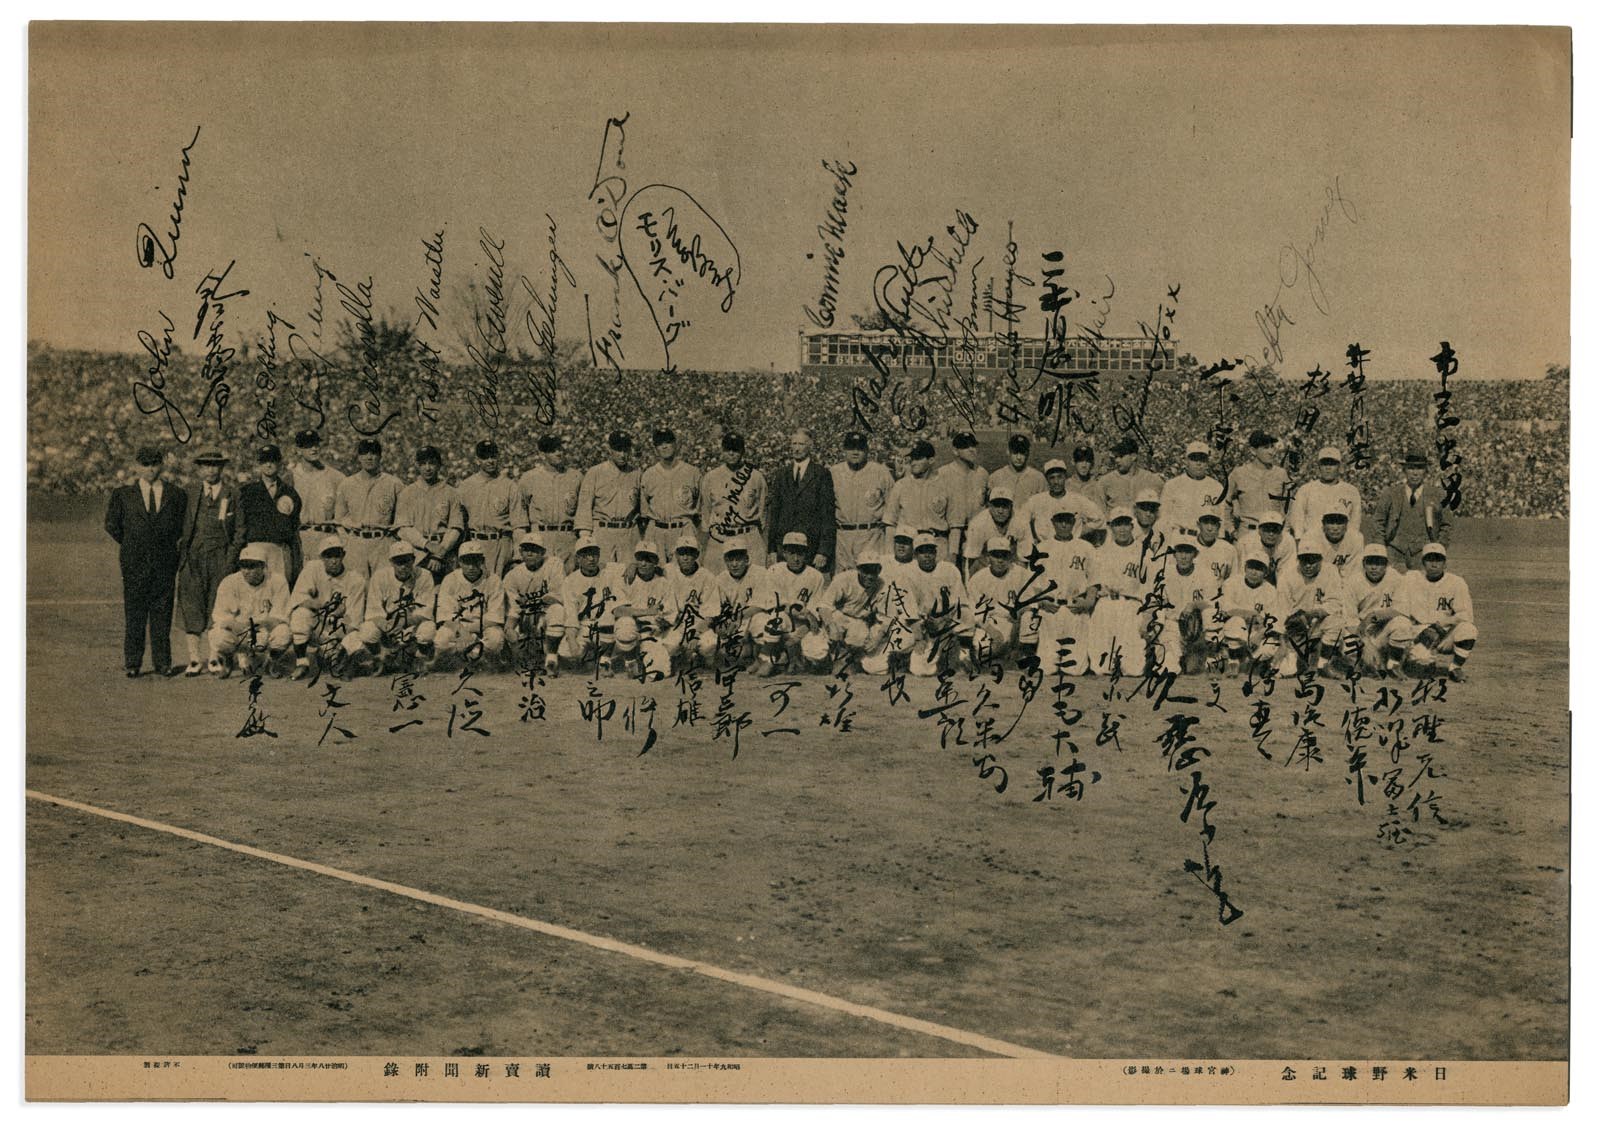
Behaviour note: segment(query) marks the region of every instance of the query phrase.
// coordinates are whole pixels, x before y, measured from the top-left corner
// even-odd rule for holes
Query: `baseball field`
[[[911,679],[896,703],[877,678],[736,679],[729,710],[709,674],[698,691],[698,719],[678,724],[685,687],[567,676],[539,687],[544,717],[512,674],[422,677],[414,710],[386,678],[342,683],[331,706],[323,683],[262,683],[255,720],[276,735],[236,736],[251,717],[247,681],[120,676],[121,605],[114,550],[91,511],[34,501],[27,544],[26,1051],[31,1054],[694,1055],[812,1057],[960,1057],[1040,1051],[1077,1057],[1547,1059],[1567,1056],[1569,868],[1568,579],[1565,523],[1463,521],[1449,566],[1470,582],[1481,636],[1466,682],[1419,696],[1412,681],[1355,688],[1368,725],[1361,797],[1352,779],[1347,688],[1324,681],[1320,703],[1279,681],[1259,742],[1238,680],[1180,679],[1159,706],[1128,680],[1078,679],[1067,692],[1048,677],[1026,708],[1015,670],[1002,681],[956,679],[942,704],[934,681]],[[1078,755],[1081,797],[1066,785],[1058,696]],[[1162,744],[1174,714],[1192,715],[1191,742]],[[1183,865],[1203,856],[1221,875],[1210,885]],[[1217,885],[1242,916],[1222,925]]]

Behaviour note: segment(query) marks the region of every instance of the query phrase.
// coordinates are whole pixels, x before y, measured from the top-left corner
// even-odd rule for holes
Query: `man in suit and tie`
[[[200,481],[188,494],[179,544],[178,605],[185,634],[189,660],[185,675],[196,678],[205,670],[200,648],[202,636],[209,629],[217,593],[222,580],[234,571],[236,560],[245,543],[240,515],[237,486],[222,481],[222,470],[228,459],[219,450],[208,450],[194,459]]]
[[[1423,547],[1431,543],[1448,545],[1451,526],[1450,515],[1444,504],[1444,493],[1439,485],[1424,481],[1429,463],[1421,453],[1411,452],[1403,460],[1404,483],[1388,487],[1380,494],[1373,512],[1374,537],[1386,546],[1392,563],[1397,570],[1404,571],[1420,567]]]
[[[772,519],[768,527],[769,553],[779,555],[785,533],[799,532],[806,535],[808,546],[813,547],[812,566],[822,573],[830,570],[836,543],[836,502],[832,475],[828,468],[812,457],[814,438],[808,429],[800,428],[790,436],[791,461],[772,476],[769,486],[772,500]]]
[[[160,477],[165,455],[159,446],[145,445],[137,451],[136,481],[111,492],[105,523],[106,531],[119,546],[119,559],[123,581],[125,619],[124,666],[128,678],[140,675],[147,633],[154,671],[167,677],[178,672],[172,665],[170,643],[178,549],[187,502],[185,491]]]

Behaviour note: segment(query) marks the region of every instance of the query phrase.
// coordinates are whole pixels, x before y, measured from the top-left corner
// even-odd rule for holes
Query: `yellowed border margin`
[[[681,1058],[602,1059],[556,1058],[481,1059],[349,1057],[324,1058],[28,1056],[25,1061],[26,1098],[33,1101],[236,1100],[304,1101],[375,1100],[413,1101],[1046,1104],[1238,1104],[1561,1105],[1568,1101],[1568,1062],[1045,1060],[822,1060]]]

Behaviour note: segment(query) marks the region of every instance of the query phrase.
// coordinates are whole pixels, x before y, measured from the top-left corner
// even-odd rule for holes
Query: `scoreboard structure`
[[[1005,376],[1014,359],[1017,372],[1036,372],[1048,362],[1049,372],[1064,374],[1130,375],[1147,371],[1153,364],[1159,372],[1174,372],[1177,339],[1158,340],[1147,336],[1087,335],[1068,339],[1063,345],[1042,338],[986,334],[966,337],[949,345],[929,345],[895,331],[811,332],[802,329],[799,333],[800,372],[810,375],[858,375],[876,370],[869,356],[876,354],[887,368],[956,367],[971,375]]]

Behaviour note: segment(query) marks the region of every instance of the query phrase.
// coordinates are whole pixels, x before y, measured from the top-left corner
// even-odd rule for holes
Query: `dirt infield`
[[[1387,811],[1379,784],[1358,804],[1341,729],[1345,690],[1326,683],[1320,761],[1294,757],[1294,684],[1277,684],[1268,759],[1258,753],[1237,679],[1222,682],[1218,711],[1208,679],[1181,679],[1172,692],[1196,703],[1106,700],[1106,679],[1079,679],[1072,698],[1084,796],[1041,800],[1041,766],[1060,767],[1048,679],[1007,740],[978,750],[972,708],[986,686],[1002,732],[1021,706],[1015,671],[1001,685],[955,680],[967,746],[941,748],[934,681],[908,681],[910,700],[891,705],[878,679],[852,678],[852,730],[818,724],[842,702],[822,678],[803,679],[778,717],[777,680],[738,679],[733,712],[750,714],[734,759],[731,737],[714,738],[719,690],[705,677],[696,725],[674,725],[680,691],[671,683],[599,682],[617,708],[598,739],[582,677],[545,684],[545,720],[522,721],[512,675],[476,677],[487,736],[447,729],[457,678],[424,677],[418,711],[396,711],[387,679],[341,684],[338,723],[357,737],[324,741],[323,686],[267,681],[259,702],[276,737],[237,738],[248,707],[241,680],[121,678],[119,594],[113,548],[92,521],[35,521],[28,532],[28,788],[1052,1053],[1091,1058],[1545,1059],[1567,1056],[1569,784],[1566,525],[1534,522],[1464,523],[1450,566],[1471,582],[1481,637],[1468,681],[1422,707],[1406,699],[1392,715],[1435,769],[1402,844],[1379,836]],[[981,1051],[844,1012],[648,963],[31,799],[27,805],[27,1052],[32,1053],[872,1056],[971,1056]],[[1220,925],[1217,898],[1182,866],[1200,853],[1197,814],[1184,823],[1186,773],[1171,771],[1158,740],[1174,711],[1195,715],[1215,834],[1208,852],[1242,918]],[[653,696],[658,740],[644,755],[644,715],[627,731],[624,712]],[[974,762],[987,752],[1009,777],[1003,794]],[[1097,745],[1103,715],[1121,716],[1119,740]],[[1440,718],[1437,744],[1416,729],[1427,713]]]

